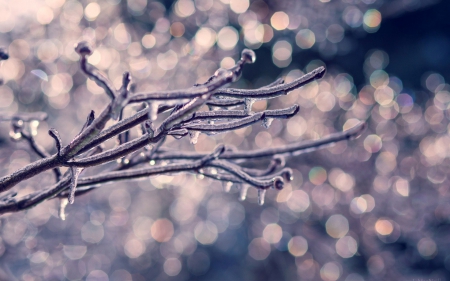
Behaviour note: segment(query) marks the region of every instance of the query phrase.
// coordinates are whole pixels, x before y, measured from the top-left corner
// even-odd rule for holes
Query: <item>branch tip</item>
[[[57,130],[53,128],[51,128],[48,132],[49,135],[55,140],[56,146],[58,152],[58,156],[62,155],[61,154],[62,142],[59,134]]]

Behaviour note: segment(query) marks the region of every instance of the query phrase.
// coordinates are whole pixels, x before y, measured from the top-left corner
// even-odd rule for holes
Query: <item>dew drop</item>
[[[265,200],[266,189],[258,189],[258,203],[261,207],[264,204]]]
[[[270,125],[271,125],[273,120],[275,119],[271,118],[264,118],[262,124],[263,127],[267,129],[269,129]]]
[[[246,199],[248,190],[249,189],[249,185],[244,184],[244,185],[241,186],[240,191],[240,198],[238,198],[242,201],[244,201]]]
[[[201,131],[189,131],[190,143],[194,145],[197,143],[200,132]]]

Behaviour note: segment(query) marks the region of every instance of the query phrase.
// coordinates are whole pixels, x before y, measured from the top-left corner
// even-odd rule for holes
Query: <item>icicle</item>
[[[197,143],[200,132],[201,131],[189,131],[190,143],[194,145]]]
[[[244,101],[245,105],[244,103],[244,110],[246,113],[250,113],[252,108],[252,106],[255,101],[254,99],[245,98]]]
[[[227,182],[223,182],[223,185],[224,191],[228,193],[228,191],[229,193],[233,184],[233,183],[229,181]]]
[[[65,209],[69,202],[67,198],[63,198],[60,200],[60,204],[59,215],[60,219],[64,221],[66,218]]]
[[[264,118],[262,122],[262,126],[266,128],[266,129],[270,129],[269,128],[271,124],[274,119],[272,118]]]
[[[258,203],[261,207],[264,203],[265,199],[266,189],[258,189]]]
[[[247,192],[249,188],[249,185],[245,184],[241,186],[240,193],[240,198],[238,198],[242,201],[244,201],[245,200],[247,196]]]

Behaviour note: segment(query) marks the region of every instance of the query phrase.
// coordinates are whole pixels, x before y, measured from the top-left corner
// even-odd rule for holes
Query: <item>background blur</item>
[[[5,84],[0,87],[0,114],[41,111],[49,113],[48,121],[33,124],[38,142],[54,154],[54,143],[46,131],[51,127],[57,128],[66,143],[79,131],[90,110],[100,111],[108,100],[102,90],[80,72],[74,44],[82,40],[88,40],[96,49],[88,61],[104,72],[119,87],[123,70],[130,70],[138,91],[185,88],[197,82],[203,82],[219,68],[232,66],[244,47],[255,49],[257,62],[245,68],[243,76],[233,87],[250,88],[260,87],[282,76],[288,82],[321,65],[327,65],[328,72],[323,79],[278,99],[254,103],[253,111],[285,107],[297,103],[302,107],[297,117],[285,121],[275,120],[268,130],[258,125],[213,137],[201,134],[195,146],[185,139],[167,141],[165,146],[182,150],[210,151],[219,143],[233,144],[242,149],[262,148],[325,136],[368,118],[368,128],[360,138],[309,154],[288,159],[288,166],[294,169],[295,179],[280,192],[269,190],[264,207],[257,205],[257,190],[250,190],[246,201],[238,201],[239,191],[234,187],[226,194],[221,183],[187,174],[160,176],[138,181],[109,184],[79,198],[66,209],[67,219],[63,222],[58,216],[59,201],[53,199],[28,211],[0,216],[0,280],[203,280],[322,280],[326,281],[401,280],[450,280],[450,200],[448,172],[450,165],[449,105],[450,101],[450,2],[435,0],[257,0],[180,0],[176,1],[124,0],[82,1],[48,0],[43,1],[1,0],[0,5],[0,45],[9,49],[10,59],[2,63],[0,71]],[[37,159],[24,142],[12,142],[9,138],[9,124],[0,124],[0,175],[6,175]],[[16,189],[21,196],[52,183],[53,175],[49,172],[20,184]],[[247,165],[262,168],[269,161],[261,160]],[[91,169],[84,173],[98,173],[100,169]]]

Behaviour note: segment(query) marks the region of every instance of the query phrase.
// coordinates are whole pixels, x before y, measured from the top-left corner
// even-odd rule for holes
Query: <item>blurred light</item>
[[[59,56],[59,47],[55,44],[60,42],[51,40],[46,40],[39,44],[37,51],[37,57],[42,61],[45,63],[50,63],[55,61]],[[5,62],[7,63],[11,60],[9,60]]]
[[[170,32],[172,36],[177,37],[182,37],[185,32],[185,26],[180,22],[174,22],[176,23],[172,23],[172,25],[170,27]]]
[[[101,270],[94,270],[89,273],[85,280],[87,281],[102,280],[109,280],[108,274]]]
[[[363,21],[363,15],[362,13],[357,7],[353,6],[349,6],[344,10],[343,15],[344,22],[350,26],[350,27],[355,28],[360,27]]]
[[[364,27],[365,30],[370,33],[376,32],[379,28],[382,18],[381,14],[378,10],[374,9],[371,9],[367,10],[363,17]]]
[[[297,138],[301,137],[306,131],[307,129],[307,123],[303,117],[299,116],[295,116],[295,117],[289,119],[287,123],[287,130],[290,135]]]
[[[13,103],[14,99],[14,95],[12,91],[9,87],[5,85],[1,85],[0,88],[0,108],[6,108],[10,106]]]
[[[222,28],[219,32],[217,38],[218,36],[217,44],[221,49],[226,50],[232,50],[236,45],[239,39],[239,37],[238,33],[235,28],[228,26]]]
[[[378,234],[385,236],[389,235],[393,232],[394,228],[393,224],[388,220],[384,219],[378,219],[376,223],[375,224],[375,230],[376,230]]]
[[[151,228],[153,224],[153,220],[149,217],[141,216],[134,219],[133,227],[132,225],[134,235],[138,238],[143,240],[147,240],[151,238],[152,238],[151,229]]]
[[[235,64],[235,62],[233,58],[229,57],[224,57],[221,62],[220,65],[221,68],[228,69],[232,68]]]
[[[153,238],[154,239],[158,242],[165,242],[169,241],[172,237],[174,233],[174,228],[172,222],[167,219],[158,219],[152,224],[151,229],[151,234]]]
[[[84,12],[86,19],[90,21],[94,21],[97,18],[101,11],[100,5],[97,3],[93,2],[91,3],[90,3],[85,7]]]
[[[267,148],[271,146],[272,142],[272,138],[271,134],[265,131],[261,131],[263,132],[259,132],[255,137],[255,144],[260,148]]]
[[[104,235],[104,231],[103,226],[99,225],[95,225],[88,221],[82,226],[81,231],[81,236],[84,241],[90,243],[98,243],[103,239]]]
[[[364,141],[364,147],[366,150],[367,151],[371,153],[375,153],[379,151],[382,147],[382,141],[380,137],[377,135],[373,134],[367,136]]]
[[[303,49],[308,49],[312,47],[315,43],[316,42],[315,38],[315,34],[309,29],[301,29],[296,35],[295,39],[298,46]]]
[[[341,274],[340,269],[338,264],[334,262],[329,262],[325,264],[324,264],[320,270],[320,274],[321,278],[325,281],[334,281],[338,280]]]
[[[151,34],[147,34],[143,36],[142,40],[142,44],[145,48],[149,49],[154,47],[156,43],[156,41],[155,37]]]
[[[395,191],[397,191],[397,193],[404,197],[408,197],[409,195],[409,182],[406,180],[402,178],[399,178],[395,183],[394,188],[395,186]]]
[[[272,50],[273,60],[274,64],[281,68],[286,67],[289,65],[292,59],[291,57],[292,53],[292,47],[291,45],[288,41],[282,40],[275,43]]]
[[[389,82],[389,77],[387,73],[383,70],[375,70],[370,76],[370,83],[375,89],[387,86]]]
[[[346,192],[351,191],[355,184],[355,180],[353,176],[344,172],[339,169],[335,168],[330,171],[329,178],[330,183],[336,188],[343,192]]]
[[[378,70],[386,68],[389,63],[389,57],[387,53],[381,50],[376,50],[369,52],[370,53],[367,57],[366,59],[369,64],[373,69],[377,69]]]
[[[326,224],[325,224],[328,235],[334,238],[341,238],[345,236],[348,233],[349,229],[349,223],[346,217],[345,216],[336,214],[338,215],[333,215],[327,220]]]
[[[208,245],[212,244],[217,240],[218,236],[218,232],[217,228],[215,224],[209,221],[204,221],[206,222],[200,221],[196,226],[194,230],[194,234],[197,241],[202,244],[204,245]]]
[[[39,9],[36,13],[36,17],[38,22],[43,25],[49,24],[53,19],[54,18],[54,14],[52,9],[48,7],[45,6],[40,8]]]
[[[129,239],[124,246],[124,253],[130,258],[137,258],[143,254],[145,252],[146,248],[145,244],[139,240],[137,239]]]
[[[270,20],[272,27],[277,30],[282,30],[286,29],[289,25],[289,16],[285,13],[281,11],[277,12],[275,12],[272,16]]]
[[[274,35],[273,30],[271,26],[267,24],[264,24],[262,25],[263,29],[263,36],[262,43],[266,43],[271,41]]]
[[[303,212],[309,207],[310,203],[309,197],[307,193],[302,190],[294,190],[290,195],[286,203],[289,208],[290,209],[294,212]]]
[[[201,27],[197,32],[195,36],[195,40],[197,44],[207,49],[211,48],[214,44],[216,41],[216,35],[215,31],[210,28],[206,27]]]
[[[385,266],[383,258],[377,255],[373,255],[375,256],[370,257],[368,261],[367,262],[367,267],[369,272],[373,275],[377,275],[381,273],[385,268]]]
[[[87,246],[68,245],[64,245],[63,248],[64,255],[71,260],[76,260],[80,259],[84,257],[87,251]]]
[[[114,37],[116,41],[122,44],[129,44],[131,40],[131,37],[126,28],[125,24],[121,23],[119,24],[118,24],[114,30]]]
[[[49,256],[49,253],[42,251],[38,251],[34,253],[29,257],[30,262],[35,263],[42,263],[46,261]]]
[[[174,68],[175,68],[178,63],[178,58],[177,53],[172,50],[168,50],[166,53],[162,53],[158,54],[157,59],[157,63],[160,68],[164,70],[170,70]]]
[[[444,85],[445,81],[443,76],[437,73],[432,73],[428,75],[425,80],[425,85],[428,90],[434,93]]]
[[[315,101],[316,106],[319,110],[323,112],[327,112],[331,111],[334,107],[336,103],[336,100],[334,95],[329,92],[325,91],[323,92],[321,92],[316,96]]]
[[[378,156],[375,163],[377,170],[382,174],[387,174],[391,172],[396,168],[397,164],[396,160],[396,156],[390,152],[383,152],[378,155]]]
[[[296,257],[298,257],[302,256],[307,252],[308,248],[308,244],[306,239],[301,236],[293,236],[288,243],[288,249],[290,253],[291,254]]]
[[[329,41],[333,43],[337,43],[341,41],[344,37],[344,29],[341,25],[337,24],[333,24],[329,26],[326,31],[326,36]]]
[[[417,244],[417,249],[421,256],[426,259],[431,259],[435,257],[437,253],[437,246],[435,242],[432,239],[428,238],[422,238]]]
[[[349,236],[346,236],[341,238],[337,241],[335,246],[337,254],[342,257],[345,258],[349,258],[353,257],[356,253],[358,248],[357,242],[354,238]]]
[[[270,245],[265,239],[261,238],[254,238],[250,243],[248,247],[248,252],[251,257],[256,260],[262,260],[266,259],[269,255],[271,251]]]
[[[196,6],[198,10],[203,11],[205,12],[209,10],[213,7],[214,3],[214,1],[212,0],[195,0],[195,6]]]
[[[245,13],[249,7],[250,3],[249,4],[249,0],[230,0],[229,2],[231,10],[236,13],[239,14]]]
[[[187,198],[179,198],[171,204],[170,211],[171,216],[176,220],[180,222],[186,222],[193,218],[196,212],[196,206],[191,199]]]
[[[263,233],[263,237],[267,242],[271,244],[275,244],[279,242],[281,239],[283,234],[282,229],[278,224],[274,223],[270,224],[269,224],[264,228]]]
[[[182,268],[182,265],[178,258],[168,258],[164,263],[164,267],[163,265],[164,271],[165,273],[170,276],[177,276],[180,272]]]
[[[174,11],[178,16],[183,17],[188,17],[195,13],[195,7],[193,1],[189,0],[179,0],[175,3],[174,10]]]
[[[324,183],[327,179],[327,173],[325,169],[321,167],[315,167],[311,169],[309,173],[309,181],[316,185],[320,185]]]
[[[147,0],[128,0],[127,3],[127,5],[130,11],[133,15],[138,16],[144,14],[147,4]]]
[[[131,202],[131,198],[127,189],[116,189],[111,192],[108,199],[109,199],[109,204],[111,208],[112,209],[117,211],[125,209],[125,210],[130,206]]]

